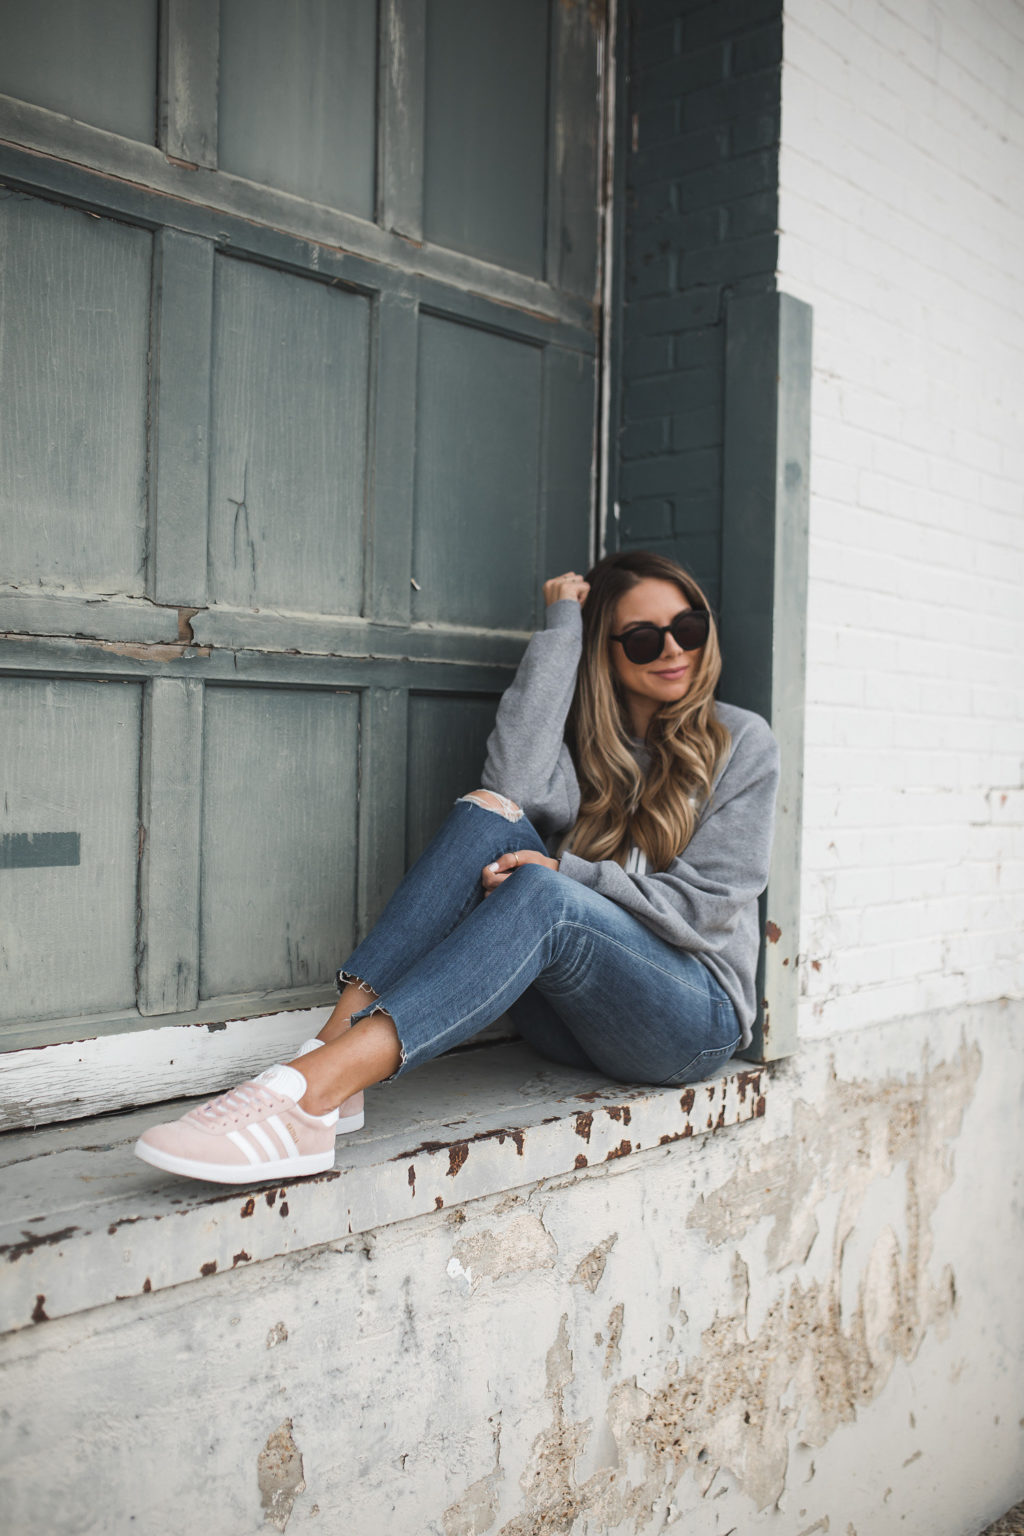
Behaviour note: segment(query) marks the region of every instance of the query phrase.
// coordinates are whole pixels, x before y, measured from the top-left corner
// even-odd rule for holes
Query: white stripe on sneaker
[[[274,1143],[263,1128],[257,1124],[252,1124],[245,1128],[248,1133],[260,1145],[268,1161],[280,1158],[280,1149]]]
[[[288,1158],[296,1158],[300,1155],[297,1146],[285,1126],[277,1115],[270,1115],[265,1123],[273,1129],[279,1138]]]
[[[239,1131],[227,1131],[227,1138],[242,1151],[251,1165],[256,1165],[260,1163],[261,1159],[259,1155]]]

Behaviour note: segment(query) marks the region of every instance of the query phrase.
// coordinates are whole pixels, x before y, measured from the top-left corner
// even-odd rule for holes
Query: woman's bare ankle
[[[308,1089],[299,1101],[300,1108],[313,1115],[327,1114],[358,1092],[393,1074],[401,1064],[402,1054],[395,1025],[386,1011],[378,1010],[351,1028],[342,1030],[335,1041],[326,1042],[323,1050],[314,1051],[289,1063],[303,1073]]]
[[[318,1033],[317,1038],[325,1044],[330,1043],[342,1036],[351,1026],[350,1016],[337,1017],[333,1014]]]
[[[325,1044],[330,1043],[341,1037],[351,1026],[351,1015],[380,1000],[374,990],[361,981],[357,980],[346,984],[331,1014],[317,1035]]]

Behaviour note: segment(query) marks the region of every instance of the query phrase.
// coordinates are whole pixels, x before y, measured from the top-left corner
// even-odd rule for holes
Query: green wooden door
[[[599,280],[600,7],[561,0],[293,0],[150,0],[9,0],[0,49],[0,369],[0,631],[0,1050],[175,1021],[213,1021],[328,997],[332,972],[458,792],[476,783],[496,700],[540,614],[539,582],[591,555]]]

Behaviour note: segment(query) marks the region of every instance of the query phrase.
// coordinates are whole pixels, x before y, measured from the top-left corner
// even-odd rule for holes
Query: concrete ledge
[[[763,1116],[769,1075],[763,1067],[738,1070],[736,1061],[709,1081],[685,1088],[632,1087],[546,1064],[523,1043],[484,1047],[439,1059],[367,1097],[367,1128],[339,1139],[336,1169],[285,1185],[232,1188],[177,1179],[135,1160],[130,1147],[143,1129],[182,1112],[188,1101],[0,1137],[0,1333],[202,1278],[549,1178],[607,1163]]]

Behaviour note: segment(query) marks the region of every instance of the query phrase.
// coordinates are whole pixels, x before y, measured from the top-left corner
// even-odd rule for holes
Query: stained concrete
[[[1024,1536],[1024,1502],[1021,1502],[985,1530],[981,1536]]]
[[[200,1526],[226,1536],[265,1528],[343,1531],[348,1536],[598,1536],[772,1532],[782,1536],[975,1536],[1018,1496],[1024,1445],[1017,1367],[1024,1345],[1021,1298],[1024,1015],[1017,1004],[911,1020],[810,1047],[774,1072],[763,1117],[466,1200],[364,1232],[8,1334],[0,1347],[4,1374],[1,1499],[19,1533],[59,1536],[141,1530],[156,1536]]]
[[[706,1083],[672,1090],[612,1083],[603,1076],[554,1067],[519,1042],[446,1057],[369,1094],[366,1129],[339,1139],[335,1170],[286,1185],[239,1188],[175,1178],[135,1159],[130,1150],[143,1128],[182,1113],[188,1102],[0,1138],[0,1264],[7,1262],[0,1298],[0,1333],[311,1247],[500,1191],[756,1119],[765,1113],[769,1072],[733,1061]]]

